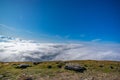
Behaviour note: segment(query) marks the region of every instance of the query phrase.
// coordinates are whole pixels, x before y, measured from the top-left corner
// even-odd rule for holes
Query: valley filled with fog
[[[2,36],[0,36],[0,61],[6,62],[19,61],[40,61],[57,60],[111,60],[120,61],[120,45],[118,44],[106,44],[100,43],[102,44],[95,42],[89,42],[71,43],[40,43],[29,40],[23,40],[18,38],[14,38]]]

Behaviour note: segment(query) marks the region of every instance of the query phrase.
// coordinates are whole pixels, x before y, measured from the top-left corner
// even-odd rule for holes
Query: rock
[[[3,78],[5,76],[1,75],[0,74],[0,78]]]
[[[24,69],[31,66],[28,64],[21,64],[16,67],[18,68]]]
[[[82,73],[87,69],[84,67],[82,67],[78,65],[66,65],[64,68],[68,70],[72,70],[78,72],[82,72]]]

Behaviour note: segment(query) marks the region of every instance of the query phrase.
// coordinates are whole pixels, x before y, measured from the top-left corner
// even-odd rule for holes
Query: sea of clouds
[[[0,36],[0,61],[6,62],[19,61],[40,61],[57,60],[109,60],[120,61],[120,44],[114,43],[105,43],[89,42],[71,43],[38,43],[33,41],[27,40],[23,40],[18,38],[14,38],[8,37]]]

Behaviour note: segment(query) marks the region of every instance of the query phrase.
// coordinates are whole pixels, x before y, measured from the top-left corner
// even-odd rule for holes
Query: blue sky
[[[19,37],[41,41],[51,42],[55,42],[62,41],[60,42],[73,41],[92,41],[111,42],[120,42],[120,15],[120,1],[118,0],[0,0],[0,33],[1,35],[5,35]]]

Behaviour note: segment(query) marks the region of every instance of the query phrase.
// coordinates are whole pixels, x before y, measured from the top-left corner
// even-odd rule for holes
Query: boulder
[[[68,70],[72,70],[78,72],[82,72],[83,73],[86,69],[87,68],[76,65],[66,65],[64,68]]]
[[[20,64],[16,67],[19,68],[24,69],[28,67],[30,67],[30,65],[28,64]]]

